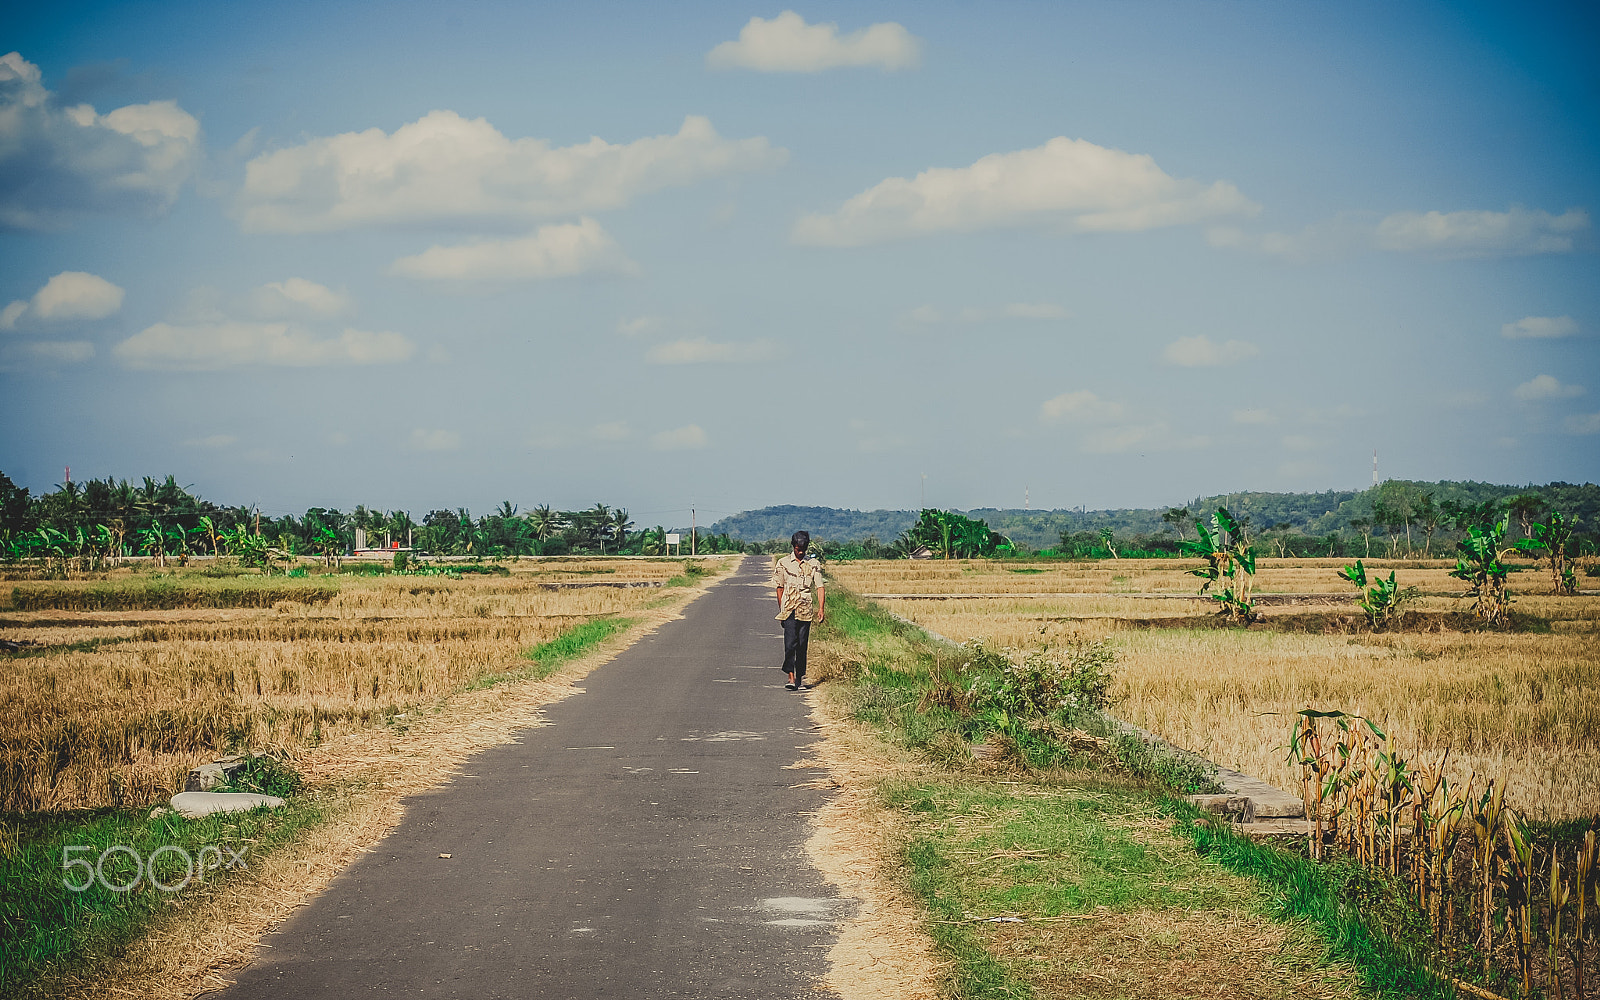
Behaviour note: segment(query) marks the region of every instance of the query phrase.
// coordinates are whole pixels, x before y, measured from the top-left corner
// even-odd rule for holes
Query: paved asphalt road
[[[830,995],[816,987],[837,929],[855,903],[835,896],[803,854],[808,814],[824,802],[825,793],[792,787],[821,773],[784,767],[802,758],[813,736],[802,695],[783,690],[781,636],[763,559],[753,557],[672,621],[587,676],[580,693],[548,709],[549,726],[525,730],[519,740],[467,759],[462,777],[409,801],[403,822],[267,940],[226,998],[350,997],[591,998],[609,997],[808,998]]]

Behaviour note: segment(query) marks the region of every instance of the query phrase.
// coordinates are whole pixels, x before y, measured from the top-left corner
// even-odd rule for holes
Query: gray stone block
[[[187,775],[184,787],[184,792],[207,792],[221,785],[230,783],[244,766],[246,760],[241,755],[220,759],[193,769]]]

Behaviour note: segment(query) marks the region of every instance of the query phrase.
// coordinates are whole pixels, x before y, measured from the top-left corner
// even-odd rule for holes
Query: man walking
[[[775,565],[773,577],[779,608],[776,618],[782,623],[784,639],[784,669],[788,677],[787,690],[806,690],[811,686],[805,682],[807,648],[812,621],[820,622],[824,620],[825,593],[823,576],[815,561],[806,558],[810,534],[802,529],[791,536],[792,554],[782,558]],[[811,595],[814,587],[815,601]]]

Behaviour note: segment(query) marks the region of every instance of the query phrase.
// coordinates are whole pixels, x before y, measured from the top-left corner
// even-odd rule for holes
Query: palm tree
[[[610,533],[611,523],[611,510],[606,504],[597,502],[594,507],[585,512],[588,532],[592,534],[599,545],[601,555],[605,555],[605,538]]]
[[[536,538],[542,541],[559,531],[562,525],[562,517],[547,504],[541,504],[524,515],[532,528]]]
[[[629,531],[637,525],[629,519],[627,508],[617,508],[611,512],[610,526],[613,530],[618,552],[626,543],[627,535]]]

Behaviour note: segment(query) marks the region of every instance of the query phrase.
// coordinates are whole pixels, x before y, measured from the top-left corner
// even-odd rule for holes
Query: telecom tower
[[[1373,456],[1373,462],[1372,483],[1375,487],[1379,485],[1378,460],[1378,454],[1375,448]]]

